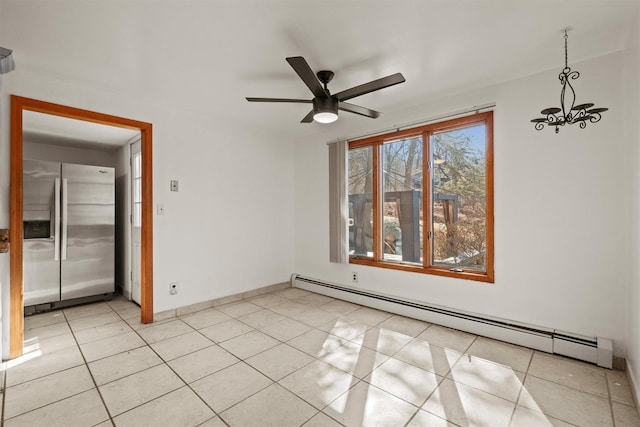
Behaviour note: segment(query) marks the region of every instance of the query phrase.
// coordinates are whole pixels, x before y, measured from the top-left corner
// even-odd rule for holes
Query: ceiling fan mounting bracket
[[[317,76],[320,82],[324,84],[326,86],[331,81],[334,76],[334,72],[327,70],[321,70],[316,73]]]

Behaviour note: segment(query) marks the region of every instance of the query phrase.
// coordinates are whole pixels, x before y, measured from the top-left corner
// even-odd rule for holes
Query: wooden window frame
[[[419,273],[491,283],[494,283],[494,208],[493,111],[472,115],[381,135],[366,138],[349,142],[348,150],[371,146],[373,154],[373,214],[374,244],[372,257],[350,255],[349,260],[351,264],[365,265]],[[480,271],[464,268],[460,271],[451,271],[449,266],[431,266],[432,239],[433,233],[431,221],[424,221],[423,232],[423,242],[429,242],[423,245],[423,257],[422,265],[383,260],[382,234],[380,230],[382,205],[381,196],[380,155],[383,144],[413,137],[421,136],[423,141],[422,162],[423,189],[422,206],[424,218],[431,218],[432,193],[429,161],[431,157],[430,137],[435,134],[481,124],[485,125],[486,133],[485,145],[486,189],[486,271]]]

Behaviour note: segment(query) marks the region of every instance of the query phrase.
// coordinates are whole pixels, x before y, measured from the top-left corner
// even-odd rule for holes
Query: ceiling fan
[[[350,99],[375,91],[401,83],[406,82],[401,72],[391,75],[345,90],[333,95],[328,90],[327,85],[332,79],[334,75],[333,71],[323,70],[319,71],[315,74],[303,57],[286,57],[287,61],[315,96],[312,100],[276,98],[264,98],[246,97],[247,101],[254,102],[306,103],[313,104],[313,109],[302,119],[300,123],[309,123],[314,120],[321,123],[330,123],[336,121],[338,117],[338,110],[342,110],[372,118],[380,117],[380,112],[345,102]]]

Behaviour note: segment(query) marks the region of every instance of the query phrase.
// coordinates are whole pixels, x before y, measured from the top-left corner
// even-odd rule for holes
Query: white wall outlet
[[[174,192],[178,192],[179,190],[179,185],[178,180],[171,180],[170,183],[170,191]]]
[[[169,293],[172,295],[174,295],[178,293],[178,287],[179,283],[177,282],[171,282],[169,285]]]
[[[164,215],[165,213],[165,208],[164,204],[158,204],[157,207],[157,215]]]
[[[352,272],[352,282],[357,283],[358,281],[358,273],[356,272]]]

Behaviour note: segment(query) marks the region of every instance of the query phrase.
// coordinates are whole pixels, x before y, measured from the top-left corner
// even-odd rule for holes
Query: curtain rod
[[[353,137],[345,138],[340,138],[334,141],[327,142],[326,144],[329,145],[342,141],[348,142],[353,140],[357,140],[369,137],[388,133],[392,131],[396,131],[411,128],[430,123],[459,116],[464,116],[473,113],[477,114],[483,110],[488,110],[493,109],[496,105],[494,101],[493,103],[489,103],[475,106],[461,110],[440,115],[424,119],[414,122],[407,123],[399,125],[395,125],[381,130]]]

